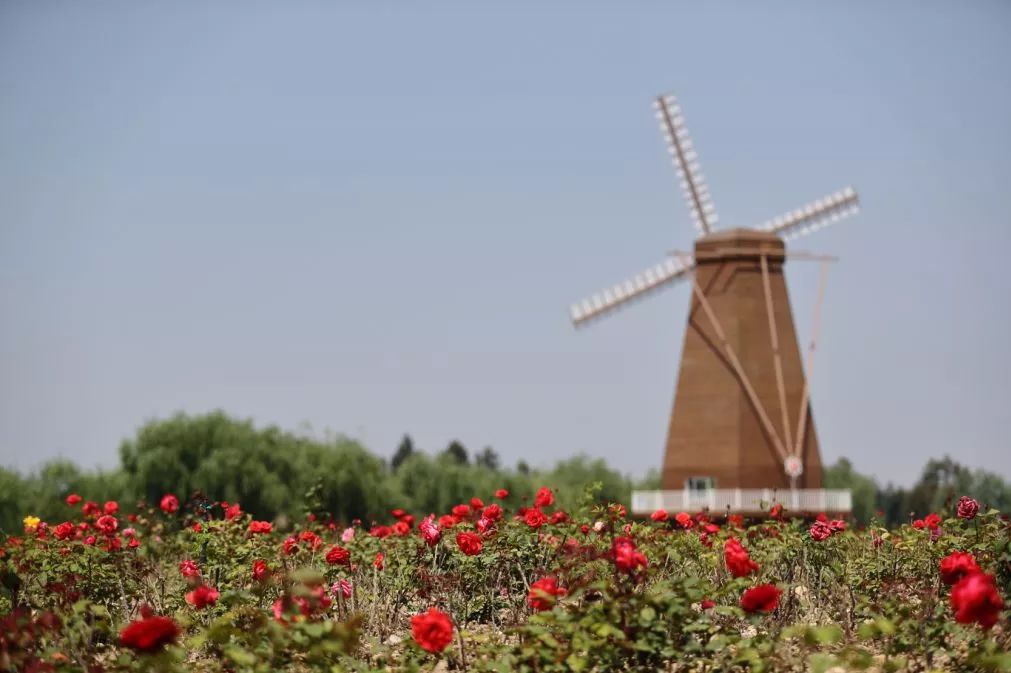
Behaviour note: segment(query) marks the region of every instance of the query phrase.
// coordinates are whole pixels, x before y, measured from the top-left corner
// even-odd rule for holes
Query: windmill
[[[578,328],[680,280],[692,283],[692,294],[672,412],[669,423],[661,482],[664,492],[702,493],[733,492],[725,504],[746,511],[750,505],[741,502],[742,489],[793,489],[821,489],[821,459],[809,402],[809,385],[827,266],[835,258],[787,251],[783,241],[806,235],[858,210],[858,195],[849,187],[753,228],[715,229],[718,218],[675,96],[658,96],[653,105],[697,232],[693,254],[675,251],[664,261],[571,307],[571,319]],[[817,260],[822,266],[813,328],[805,373],[783,272],[785,258]]]

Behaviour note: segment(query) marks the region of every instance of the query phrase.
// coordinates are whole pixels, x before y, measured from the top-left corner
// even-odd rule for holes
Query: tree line
[[[89,499],[156,502],[167,492],[185,499],[198,492],[217,501],[239,502],[243,509],[262,519],[299,518],[307,512],[328,512],[340,521],[385,519],[394,507],[418,513],[444,512],[476,495],[485,497],[499,489],[508,489],[515,504],[529,502],[540,485],[551,486],[563,507],[575,504],[589,484],[599,483],[598,499],[627,504],[633,488],[659,489],[659,473],[655,469],[638,481],[597,459],[579,456],[556,462],[553,467],[536,469],[521,461],[511,468],[504,467],[494,449],[488,446],[472,454],[456,439],[436,455],[420,451],[406,434],[389,461],[371,453],[357,441],[341,436],[318,440],[274,427],[256,428],[250,420],[235,419],[220,411],[201,415],[178,414],[170,418],[148,422],[119,447],[120,466],[106,470],[84,470],[69,460],[52,460],[26,476],[0,467],[0,527],[7,532],[18,531],[26,513],[54,522],[64,519],[63,497],[72,492]],[[998,475],[981,470],[970,470],[948,458],[928,461],[919,481],[911,489],[879,485],[873,478],[857,473],[846,458],[825,469],[825,485],[830,488],[849,488],[853,491],[855,519],[865,522],[876,516],[891,525],[941,509],[946,501],[966,493],[1005,512],[1011,510],[1011,486]]]

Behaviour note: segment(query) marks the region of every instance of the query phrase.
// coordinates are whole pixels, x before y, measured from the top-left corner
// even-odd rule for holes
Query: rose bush
[[[102,502],[100,493],[67,496],[65,515],[50,523],[28,512],[19,533],[4,537],[0,549],[0,670],[65,671],[217,671],[320,670],[380,671],[432,669],[440,658],[449,668],[480,671],[727,670],[1011,670],[1007,599],[1011,578],[1011,534],[1005,517],[970,498],[900,528],[856,528],[840,520],[795,516],[776,503],[764,517],[662,511],[640,520],[631,518],[624,506],[583,504],[566,511],[546,486],[515,510],[504,504],[505,492],[480,493],[442,513],[394,511],[385,521],[338,521],[318,510],[298,522],[253,520],[238,504],[164,495],[151,505]]]

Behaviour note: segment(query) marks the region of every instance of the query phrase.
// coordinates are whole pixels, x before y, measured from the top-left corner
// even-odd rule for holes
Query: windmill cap
[[[753,229],[736,228],[712,233],[696,240],[695,245],[695,257],[698,264],[714,260],[724,260],[730,258],[759,258],[764,252],[771,260],[780,261],[784,259],[785,245],[781,238],[774,234]]]

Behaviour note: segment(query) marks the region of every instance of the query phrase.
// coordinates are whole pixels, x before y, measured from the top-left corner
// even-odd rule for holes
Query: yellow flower
[[[33,530],[38,527],[39,523],[42,522],[40,518],[31,515],[27,515],[23,520],[23,523],[26,529],[31,529]]]

